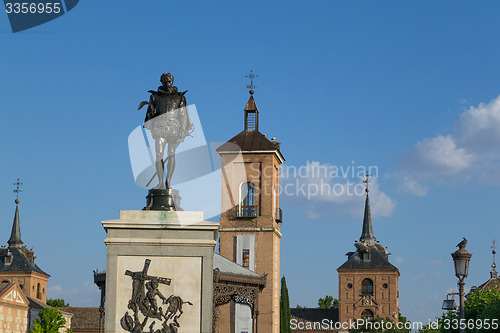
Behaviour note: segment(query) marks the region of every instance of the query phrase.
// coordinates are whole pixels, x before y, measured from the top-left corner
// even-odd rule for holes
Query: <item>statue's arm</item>
[[[147,113],[152,115],[150,116],[154,117],[156,115],[157,111],[155,107],[155,101],[153,93],[150,97],[149,102]]]

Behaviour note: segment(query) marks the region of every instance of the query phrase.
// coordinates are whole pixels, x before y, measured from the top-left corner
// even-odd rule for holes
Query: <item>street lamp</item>
[[[455,275],[459,280],[458,284],[459,288],[460,308],[460,328],[459,332],[464,333],[465,329],[462,326],[462,320],[466,318],[464,318],[464,286],[465,284],[464,279],[467,277],[468,273],[470,259],[472,255],[465,249],[467,242],[466,237],[456,246],[460,248],[455,252],[451,254],[454,262],[455,270]]]

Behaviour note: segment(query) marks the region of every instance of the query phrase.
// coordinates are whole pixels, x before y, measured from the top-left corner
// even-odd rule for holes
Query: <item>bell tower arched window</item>
[[[367,278],[362,281],[362,295],[364,296],[373,295],[373,281],[370,279]]]
[[[255,195],[255,185],[251,182],[243,182],[240,187],[240,202],[239,217],[255,217],[257,214],[256,210]]]
[[[367,309],[365,309],[361,314],[362,319],[372,319],[374,318],[374,314],[371,310]]]

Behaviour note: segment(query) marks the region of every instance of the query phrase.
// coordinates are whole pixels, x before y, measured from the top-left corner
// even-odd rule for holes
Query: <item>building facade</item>
[[[250,333],[256,331],[270,333],[279,333],[280,259],[280,246],[282,214],[279,205],[279,170],[284,158],[280,151],[280,143],[269,139],[259,131],[259,112],[252,95],[244,110],[244,130],[217,149],[222,158],[222,209],[220,221],[220,232],[219,247],[221,255],[254,272],[266,277],[266,287],[258,296],[258,310],[252,315],[248,306],[232,303],[220,311],[220,332]]]
[[[362,234],[359,241],[355,243],[356,251],[347,253],[348,260],[337,269],[339,277],[339,319],[341,323],[362,318],[369,319],[377,317],[389,318],[397,324],[399,312],[398,302],[399,298],[398,280],[400,275],[398,269],[390,263],[388,259],[389,253],[376,239],[373,232],[368,192],[367,188]]]
[[[8,283],[2,282],[0,285],[0,332],[23,333],[27,332],[28,328],[28,323],[29,301],[16,283],[12,282]]]
[[[7,248],[0,248],[0,282],[5,283],[13,282],[19,285],[25,296],[38,300],[46,304],[47,295],[46,292],[49,275],[39,268],[35,262],[35,253],[27,248],[21,238],[19,214],[19,207],[18,209],[19,200],[16,198],[16,206],[13,224],[11,234]]]

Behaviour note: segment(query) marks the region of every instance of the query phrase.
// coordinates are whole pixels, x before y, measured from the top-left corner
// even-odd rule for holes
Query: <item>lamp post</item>
[[[455,268],[455,275],[459,280],[458,284],[459,288],[460,308],[460,327],[459,332],[464,333],[465,329],[463,328],[462,323],[464,319],[464,286],[465,284],[464,279],[467,277],[468,273],[470,259],[472,255],[465,249],[467,242],[466,237],[456,246],[460,248],[451,255],[453,259]]]

